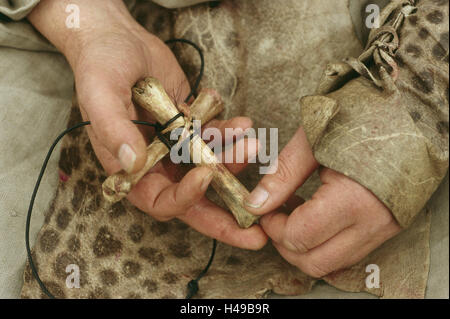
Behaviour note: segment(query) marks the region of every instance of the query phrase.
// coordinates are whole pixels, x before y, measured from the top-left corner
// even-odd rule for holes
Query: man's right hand
[[[171,51],[161,40],[149,33],[133,19],[121,0],[101,0],[97,1],[83,0],[42,0],[29,16],[29,21],[65,55],[74,72],[79,104],[83,119],[91,121],[92,125],[88,129],[90,140],[97,156],[108,174],[116,172],[122,168],[128,172],[135,172],[142,168],[146,160],[146,146],[152,137],[147,129],[137,127],[130,121],[134,119],[153,121],[145,110],[135,107],[131,99],[131,89],[138,80],[151,76],[159,79],[168,93],[180,104],[191,91],[185,75]],[[266,243],[267,237],[258,224],[246,230],[239,228],[232,215],[207,200],[204,195],[211,178],[211,171],[206,167],[193,169],[180,181],[175,180],[176,168],[158,163],[135,187],[128,197],[134,205],[160,220],[166,220],[177,217],[202,233],[232,245],[248,249],[259,249]],[[78,5],[80,9],[80,29],[70,29],[65,26],[66,15],[65,9],[68,4]],[[249,118],[236,118],[226,121],[213,121],[212,124],[223,130],[227,127],[246,129],[252,125]],[[231,164],[227,167],[235,173],[244,168],[243,164],[235,165]],[[256,140],[249,140],[253,146],[249,148],[256,152]]]

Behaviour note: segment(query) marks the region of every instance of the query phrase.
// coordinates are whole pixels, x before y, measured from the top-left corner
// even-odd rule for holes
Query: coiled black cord
[[[28,259],[31,270],[34,277],[38,283],[42,291],[51,299],[55,299],[55,297],[47,288],[40,278],[32,256],[29,238],[30,232],[30,227],[32,212],[36,196],[43,176],[54,149],[62,138],[67,134],[77,129],[91,124],[90,121],[86,121],[77,124],[69,128],[60,133],[51,146],[46,156],[42,166],[37,180],[33,190],[27,214],[25,233],[25,241]],[[184,39],[172,39],[165,42],[167,44],[178,42],[189,44],[198,52],[201,62],[200,70],[195,82],[188,96],[184,101],[187,102],[194,96],[195,96],[204,72],[204,57],[200,48],[194,42]],[[187,286],[188,291],[185,299],[189,299],[195,295],[198,291],[198,282],[207,272],[214,258],[217,244],[217,240],[213,239],[213,245],[209,261],[196,279],[190,281]],[[136,124],[149,126],[155,128],[157,136],[161,136],[160,133],[163,130],[172,122],[182,114],[180,113],[163,125],[156,123],[151,123],[143,121],[133,120],[132,122]],[[169,150],[171,146],[165,143]],[[165,139],[160,140],[165,141]]]

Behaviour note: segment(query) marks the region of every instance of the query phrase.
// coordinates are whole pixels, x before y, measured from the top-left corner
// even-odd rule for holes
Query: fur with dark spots
[[[433,47],[432,53],[434,58],[438,60],[444,60],[444,59],[448,54],[448,32],[441,34],[438,44],[437,42]]]
[[[51,202],[49,209],[47,210],[45,214],[45,218],[44,223],[47,224],[50,222],[51,218],[53,215],[55,211],[56,204],[56,200],[58,196],[59,188],[58,189],[55,195],[55,196]]]
[[[148,291],[146,292],[152,293],[156,292],[158,290],[158,286],[156,281],[148,279],[142,283],[142,287],[146,289]]]
[[[105,288],[95,287],[94,290],[89,293],[88,299],[109,299],[111,298],[109,293]]]
[[[97,184],[95,184],[87,183],[86,186],[88,192],[91,196],[99,194],[102,194],[101,187]]]
[[[100,279],[102,283],[106,286],[114,286],[118,281],[118,277],[116,273],[112,270],[111,269],[107,269],[100,272]]]
[[[226,45],[232,48],[241,46],[240,45],[240,43],[239,34],[235,32],[230,32],[228,36],[225,43],[226,43]]]
[[[433,0],[434,3],[439,6],[447,5],[449,3],[448,0]]]
[[[156,266],[157,266],[163,263],[165,258],[163,254],[158,250],[154,248],[150,247],[141,247],[138,252],[140,257],[148,261],[151,265]]]
[[[71,202],[74,212],[78,212],[81,207],[85,194],[86,190],[86,185],[82,180],[78,180],[74,188],[73,195]]]
[[[65,299],[65,296],[64,291],[61,287],[60,285],[59,285],[55,282],[44,282],[44,284],[49,292],[58,299]],[[41,291],[41,298],[44,299],[49,299],[49,298],[45,293]]]
[[[39,242],[40,244],[40,250],[44,253],[49,253],[53,251],[55,249],[59,242],[59,234],[55,231],[51,229],[49,229],[44,232],[40,238]]]
[[[410,112],[410,115],[414,122],[418,122],[421,118],[422,117],[420,113],[415,111],[411,111],[413,112]]]
[[[72,172],[72,170],[78,169],[80,165],[81,161],[81,158],[79,154],[79,150],[78,147],[74,146],[63,148],[61,152],[58,166],[64,173],[70,176]]]
[[[104,170],[94,151],[90,142],[87,142],[85,145],[85,150],[87,154],[88,154],[91,161],[100,172],[103,172]]]
[[[448,134],[449,132],[449,122],[443,121],[441,121],[437,123],[436,126],[437,129],[440,134]]]
[[[214,41],[212,35],[208,32],[201,35],[201,41],[205,48],[210,48],[214,46]]]
[[[130,278],[135,277],[139,275],[141,271],[141,266],[139,263],[129,260],[125,262],[124,262],[122,267],[122,271],[123,275],[127,278]]]
[[[183,222],[177,220],[175,225],[176,229],[181,230],[185,230],[189,229],[189,226]]]
[[[99,175],[98,176],[98,180],[100,184],[103,184],[104,180],[105,181],[107,177],[105,174],[101,174]]]
[[[94,170],[88,169],[87,171],[86,169],[85,176],[87,181],[92,182],[97,178],[97,175]]]
[[[444,49],[445,47],[445,50],[448,50],[449,48],[449,32],[445,32],[440,35],[440,40],[439,40],[441,45],[442,45]]]
[[[155,20],[152,24],[152,26],[154,33],[158,34],[162,32],[168,26],[165,22],[165,15],[161,14],[155,19]]]
[[[413,75],[412,81],[414,88],[426,94],[428,94],[432,92],[434,88],[434,76],[432,72],[428,71],[424,71],[419,74],[414,76]]]
[[[105,225],[100,229],[97,235],[92,248],[94,253],[98,257],[105,257],[110,256],[121,251],[122,247],[122,243],[114,238],[112,234]]]
[[[152,232],[153,233],[157,236],[160,236],[165,234],[169,232],[169,224],[165,222],[154,221],[150,227]]]
[[[100,185],[87,184],[87,191],[89,195],[89,201],[84,211],[84,215],[91,215],[91,214],[96,212],[101,206],[104,198],[101,189]]]
[[[56,219],[56,223],[59,229],[60,228],[62,230],[66,229],[72,218],[72,217],[67,208],[64,208],[57,214]]]
[[[81,247],[81,243],[79,239],[78,239],[76,235],[72,235],[67,242],[67,246],[69,250],[73,252],[77,252],[80,248]]]
[[[179,281],[179,277],[175,274],[171,272],[167,272],[163,275],[162,280],[168,284],[174,284],[178,282]]]
[[[84,149],[86,153],[90,156],[93,156],[91,155],[95,152],[94,151],[92,147],[92,144],[89,142],[85,144]],[[95,157],[95,154],[94,155]]]
[[[234,256],[229,256],[226,261],[226,264],[229,265],[238,265],[242,264],[242,261],[238,258]]]
[[[71,110],[68,123],[68,127],[70,127],[74,126],[79,123],[83,121],[81,114],[81,113],[78,107],[72,107]],[[67,134],[70,136],[75,137],[79,136],[82,132],[82,129],[80,128],[74,130]]]
[[[80,223],[81,224],[77,224],[76,228],[76,232],[81,234],[82,233],[86,230],[86,228],[84,224]]]
[[[127,233],[129,237],[132,241],[136,243],[140,242],[144,234],[144,229],[141,225],[137,224],[132,224],[134,225],[131,225]]]
[[[86,215],[90,215],[90,214],[95,212],[101,207],[103,200],[103,195],[99,194],[95,194],[97,195],[93,196],[89,203],[85,212]]]
[[[29,262],[26,263],[24,274],[24,280],[27,284],[28,283],[34,278]],[[35,251],[33,250],[31,253],[34,265],[38,273],[39,273],[39,264],[37,260]]]
[[[422,54],[422,50],[419,46],[412,44],[408,44],[406,48],[406,52],[411,56],[415,58],[419,58]]]
[[[424,40],[427,39],[430,34],[428,30],[425,28],[421,28],[418,33],[419,37]]]
[[[190,247],[191,248],[189,243],[185,243],[181,242],[179,243],[171,244],[169,247],[170,252],[177,258],[183,258],[190,257],[192,254]]]
[[[122,203],[123,202],[117,202],[111,206],[111,208],[109,212],[110,217],[115,218],[117,218],[126,214],[126,209]]]
[[[417,25],[418,18],[417,15],[412,15],[408,16],[408,19],[407,19],[410,24],[414,26]]]
[[[404,58],[400,52],[398,51],[396,55],[396,59],[395,59],[396,61],[398,66],[402,68],[406,65],[405,64]]]
[[[443,14],[442,12],[438,10],[434,10],[433,12],[429,13],[426,17],[426,18],[430,23],[435,24],[439,24],[443,22],[444,18]]]

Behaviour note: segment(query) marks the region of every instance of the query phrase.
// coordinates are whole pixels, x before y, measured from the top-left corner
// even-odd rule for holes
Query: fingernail
[[[263,187],[259,186],[257,186],[246,199],[245,201],[245,205],[246,205],[253,208],[260,208],[267,200],[269,196],[269,194]]]
[[[212,170],[209,174],[204,177],[201,185],[201,191],[205,191],[207,189],[209,185],[212,180],[213,177],[213,173]]]
[[[125,171],[129,173],[133,170],[136,158],[136,154],[131,147],[127,144],[122,144],[119,150],[119,154],[118,155],[121,166]]]

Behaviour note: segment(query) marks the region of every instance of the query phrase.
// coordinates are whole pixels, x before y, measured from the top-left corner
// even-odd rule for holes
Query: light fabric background
[[[0,298],[18,298],[22,282],[23,267],[26,259],[25,242],[24,238],[26,214],[32,191],[47,151],[57,134],[65,128],[70,107],[73,88],[73,77],[70,69],[62,54],[49,51],[49,47],[36,33],[27,38],[20,37],[24,28],[32,28],[22,23],[15,24],[0,24]],[[38,194],[31,226],[31,234],[32,244],[43,222],[43,213],[48,206],[49,200],[53,197],[57,184],[57,163],[59,150],[57,149],[50,163]]]

